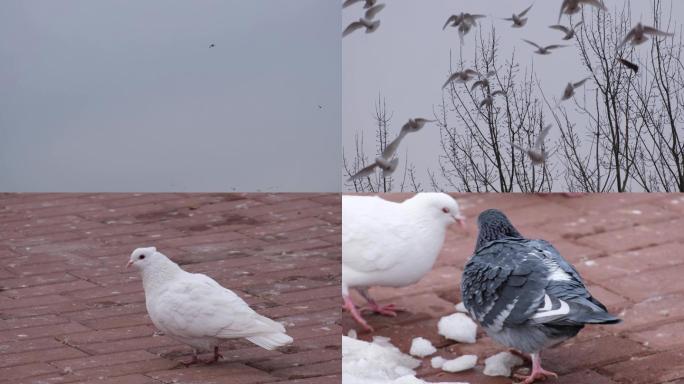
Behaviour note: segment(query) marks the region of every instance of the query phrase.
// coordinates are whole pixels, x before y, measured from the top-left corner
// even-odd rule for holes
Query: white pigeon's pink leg
[[[356,322],[360,325],[366,330],[372,332],[373,328],[369,325],[367,323],[363,318],[359,312],[349,296],[343,296],[344,302],[344,309],[348,310]]]
[[[224,357],[219,351],[219,350],[218,346],[215,346],[214,349],[214,358],[207,363],[216,363],[219,359]]]
[[[393,304],[390,304],[383,306],[380,305],[375,302],[366,289],[357,289],[364,298],[367,301],[371,311],[387,316],[396,317],[397,315],[396,311],[400,310]]]
[[[531,384],[538,380],[545,380],[549,377],[557,378],[558,376],[556,373],[549,371],[544,370],[541,366],[541,358],[539,353],[531,353],[532,361],[532,371],[529,376],[519,375],[515,375],[516,378],[523,380],[521,384]]]

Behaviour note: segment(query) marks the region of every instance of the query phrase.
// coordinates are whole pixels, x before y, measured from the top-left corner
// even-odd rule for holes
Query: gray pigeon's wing
[[[497,331],[502,329],[504,325],[519,325],[527,321],[538,309],[544,300],[545,293],[544,289],[548,282],[546,266],[536,257],[532,257],[527,254],[529,250],[520,239],[502,239],[487,244],[480,248],[476,252],[465,265],[461,285],[462,299],[465,306],[473,317],[484,327]]]
[[[560,10],[558,20],[560,22],[562,15],[564,11],[568,5],[568,4],[570,0],[563,0]]]
[[[356,21],[351,23],[347,26],[343,32],[342,36],[344,37],[357,30],[364,27],[363,23],[359,21]]]
[[[528,240],[527,245],[534,250],[530,253],[540,253],[543,258],[550,268],[558,268],[562,273],[556,278],[550,278],[545,291],[552,299],[556,298],[566,302],[569,307],[567,313],[549,317],[541,311],[534,316],[537,320],[546,324],[566,325],[590,323],[615,323],[620,321],[606,312],[606,307],[591,295],[579,273],[550,243],[544,240]]]
[[[348,179],[348,181],[352,181],[361,178],[366,177],[372,174],[377,166],[377,165],[378,164],[374,163],[362,169]]]
[[[518,15],[519,18],[521,18],[523,17],[530,11],[534,4],[530,5],[529,7],[519,14]]]
[[[673,34],[672,33],[668,33],[649,26],[644,26],[643,28],[645,33],[653,35],[662,36],[673,36]]]
[[[365,18],[369,20],[372,20],[385,6],[385,4],[378,4],[366,10],[365,14]]]

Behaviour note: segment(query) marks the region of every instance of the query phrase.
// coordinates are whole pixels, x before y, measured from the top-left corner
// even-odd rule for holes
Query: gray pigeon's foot
[[[545,380],[549,377],[557,378],[558,376],[556,373],[549,371],[544,370],[541,365],[541,358],[539,353],[531,353],[532,363],[532,371],[529,376],[519,375],[514,375],[515,379],[523,380],[520,384],[531,384],[538,380]]]
[[[529,376],[519,375],[514,375],[515,379],[524,380],[519,383],[523,384],[531,384],[538,380],[545,380],[550,377],[558,378],[558,376],[556,373],[539,368],[539,369],[533,370]]]
[[[342,298],[344,299],[344,304],[343,308],[350,312],[355,321],[360,325],[367,331],[373,332],[375,330],[371,326],[367,324],[367,323],[358,310],[353,302],[352,302],[350,297],[346,296]]]
[[[510,348],[509,351],[512,354],[521,358],[525,363],[530,364],[532,363],[532,359],[526,354],[515,349]]]

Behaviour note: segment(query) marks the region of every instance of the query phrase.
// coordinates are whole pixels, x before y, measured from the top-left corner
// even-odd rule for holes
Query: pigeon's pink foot
[[[558,376],[556,373],[544,370],[541,366],[541,358],[539,353],[531,353],[532,363],[532,371],[529,376],[519,375],[513,375],[517,379],[524,380],[520,383],[525,384],[531,384],[538,380],[545,380],[550,377],[558,378]]]
[[[369,304],[370,308],[366,310],[368,310],[386,316],[396,317],[399,310],[394,304],[390,304],[383,306],[377,304],[377,303],[373,302],[369,302]]]
[[[363,318],[349,296],[344,296],[344,306],[343,308],[350,312],[355,321],[367,331],[373,332],[374,330]]]
[[[539,370],[533,370],[529,376],[519,375],[515,375],[515,378],[522,380],[520,384],[531,384],[538,380],[542,381],[548,379],[546,378],[552,377],[556,378],[559,376],[555,373],[540,368]]]

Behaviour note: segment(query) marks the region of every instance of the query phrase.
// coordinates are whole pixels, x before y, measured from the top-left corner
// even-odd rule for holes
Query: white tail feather
[[[293,340],[291,337],[284,333],[272,333],[270,334],[266,334],[255,336],[247,337],[247,341],[248,340],[257,345],[265,349],[269,350],[273,350],[277,348],[291,343]]]

